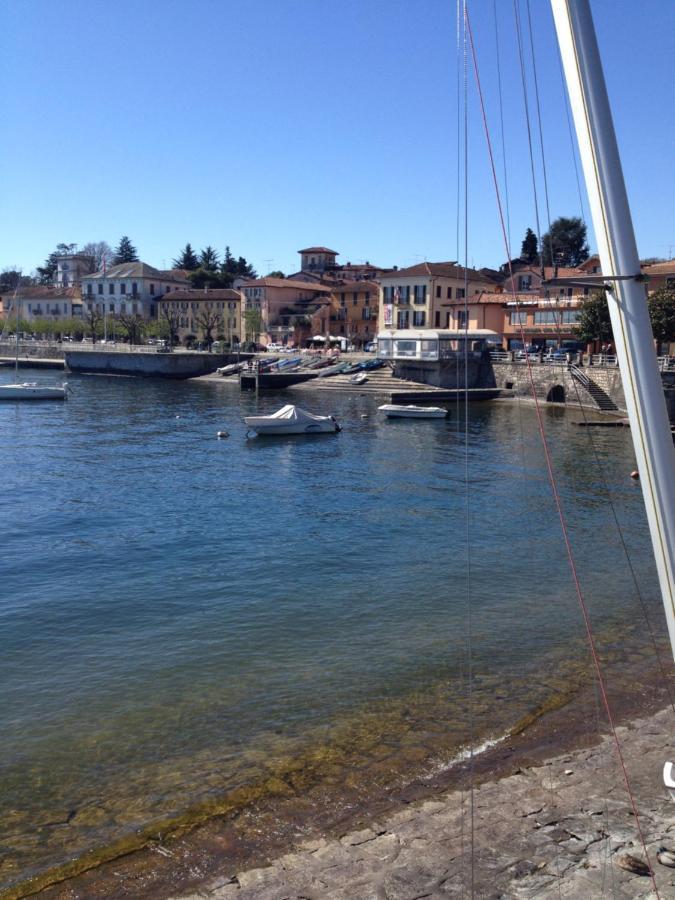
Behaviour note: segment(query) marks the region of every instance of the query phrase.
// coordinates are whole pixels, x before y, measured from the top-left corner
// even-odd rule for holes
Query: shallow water
[[[254,397],[217,383],[180,383],[72,376],[69,402],[0,405],[0,446],[3,462],[0,628],[4,648],[0,660],[0,887],[190,810],[213,811],[280,777],[333,778],[346,764],[392,756],[411,764],[423,757],[451,758],[467,740],[468,607],[477,740],[503,733],[521,717],[587,676],[584,634],[548,483],[533,409],[527,404],[485,403],[469,407],[467,445],[461,406],[445,421],[382,421],[374,398],[301,391],[294,401],[314,412],[333,412],[345,426],[339,435],[246,440],[242,415],[275,410],[291,395]],[[656,631],[664,633],[640,490],[627,476],[635,466],[628,429],[577,429],[579,414],[550,407],[543,412],[586,598],[607,654],[624,655],[643,649],[645,629],[636,623],[639,605],[607,499],[606,479]]]

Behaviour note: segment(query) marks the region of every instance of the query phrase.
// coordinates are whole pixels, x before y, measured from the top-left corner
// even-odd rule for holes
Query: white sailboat
[[[675,657],[675,454],[648,312],[646,288],[642,279],[639,258],[589,0],[551,0],[552,8],[575,125],[607,296],[613,333],[661,591],[672,648]],[[663,775],[666,787],[675,794],[675,781],[672,762],[665,762]]]
[[[20,321],[19,310],[20,306],[17,300],[18,286],[14,296],[14,303],[16,307],[15,364],[14,383],[0,384],[0,400],[20,401],[51,400],[67,400],[68,385],[64,382],[61,386],[39,384],[35,382],[19,382],[18,378],[19,372],[19,327]]]

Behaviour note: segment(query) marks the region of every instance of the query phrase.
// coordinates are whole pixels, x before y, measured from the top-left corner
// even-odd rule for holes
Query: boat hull
[[[383,412],[388,418],[407,418],[430,419],[442,419],[447,417],[448,411],[439,407],[423,407],[408,405],[402,405],[388,404],[378,407],[379,411]]]
[[[0,385],[0,400],[19,401],[54,400],[65,400],[67,397],[67,388],[64,386],[42,386],[30,384],[17,384],[15,385]]]

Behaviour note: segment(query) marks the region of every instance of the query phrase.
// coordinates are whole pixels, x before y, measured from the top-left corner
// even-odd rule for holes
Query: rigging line
[[[532,366],[526,355],[526,362],[542,443],[548,476],[560,524],[567,557],[585,628],[592,659],[603,703],[616,749],[617,755],[636,824],[637,830],[649,869],[655,896],[660,897],[636,803],[606,689],[589,614],[584,597],[577,569],[561,498],[555,477],[550,449],[546,436],[540,406],[536,392]],[[472,31],[467,11],[465,10],[466,27],[470,43],[474,69],[488,150],[500,221],[505,247],[507,243],[503,212],[494,162],[494,157],[483,97]],[[524,341],[524,331],[521,323],[521,334]],[[512,266],[509,259],[508,266],[512,273]]]
[[[535,99],[542,167],[546,212],[552,263],[554,265],[552,238],[547,171],[544,146],[542,121],[536,59],[534,45],[531,13],[530,0],[526,0],[526,6],[534,85]]]
[[[585,213],[582,190],[577,161],[577,157],[571,123],[569,104],[569,100],[565,86],[564,75],[560,50],[558,45],[557,52],[557,56],[563,96],[563,103],[565,111],[570,141],[571,154],[573,163],[580,207],[581,220],[585,222]]]
[[[504,125],[502,84],[500,58],[500,47],[497,8],[497,0],[493,0],[493,11],[495,31],[495,55],[497,67],[498,94],[499,102],[502,155],[506,219],[509,248],[508,256],[511,257],[511,233],[508,182],[507,173],[505,132]]]
[[[535,170],[532,136],[526,78],[519,5],[519,0],[513,0],[513,4],[516,27],[517,43],[526,123],[530,167],[533,191],[537,237],[540,250],[540,264],[542,279],[544,276],[544,261],[540,220],[539,213],[539,204]],[[507,246],[507,257],[510,259]]]
[[[475,895],[475,780],[473,685],[472,608],[471,573],[470,491],[469,470],[469,410],[468,365],[468,169],[469,162],[468,153],[468,45],[467,41],[468,21],[468,1],[463,0],[463,89],[464,111],[463,131],[464,143],[464,287],[464,409],[464,443],[465,455],[464,466],[466,509],[465,520],[466,554],[467,644],[469,743],[469,770],[470,774],[469,797],[470,846],[470,895],[472,899]]]

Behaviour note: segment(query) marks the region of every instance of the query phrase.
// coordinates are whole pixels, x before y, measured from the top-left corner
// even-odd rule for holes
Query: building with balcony
[[[30,323],[40,319],[54,322],[56,331],[58,321],[80,317],[82,308],[80,288],[76,286],[62,287],[39,285],[22,287],[19,295],[15,297],[13,292],[8,292],[0,297],[3,330],[14,330],[17,315],[24,323]]]
[[[243,299],[241,292],[231,289],[183,289],[166,292],[157,301],[159,320],[171,324],[176,330],[177,339],[182,343],[188,344],[195,340],[207,339],[207,326],[211,326],[211,335],[213,339],[226,341],[230,344],[239,343],[242,339],[242,311]]]
[[[380,292],[380,284],[370,281],[354,281],[343,283],[333,288],[328,302],[318,308],[311,319],[311,335],[344,337],[348,343],[359,349],[376,338]]]
[[[159,299],[170,291],[189,287],[189,281],[171,272],[162,272],[143,262],[130,262],[113,266],[82,278],[82,299],[85,310],[97,309],[100,313],[108,315],[138,315],[145,319],[151,320],[157,318]]]
[[[264,344],[273,343],[296,346],[298,342],[308,336],[311,329],[311,317],[321,305],[326,303],[331,293],[331,287],[311,282],[268,277],[260,279],[242,281],[239,286],[244,298],[242,313],[242,332],[245,340],[256,340]]]
[[[386,328],[402,329],[411,328],[448,328],[451,317],[451,303],[475,296],[495,288],[497,279],[488,273],[473,269],[466,269],[451,262],[431,263],[425,262],[414,266],[393,271],[381,277],[381,293],[378,327],[380,331]]]

